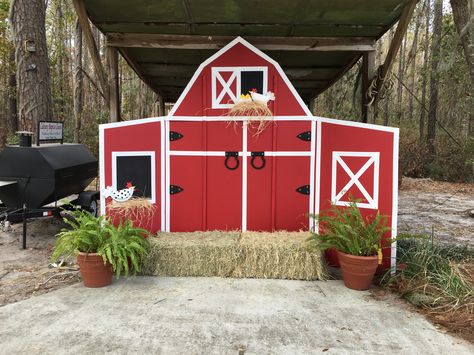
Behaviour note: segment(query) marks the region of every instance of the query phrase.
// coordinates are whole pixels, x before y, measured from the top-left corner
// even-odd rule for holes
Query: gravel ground
[[[399,204],[398,233],[406,233],[433,234],[437,240],[443,243],[453,243],[459,245],[468,245],[474,247],[474,216],[470,214],[474,209],[474,184],[455,184],[443,182],[436,182],[429,179],[416,179],[404,178],[399,193]]]

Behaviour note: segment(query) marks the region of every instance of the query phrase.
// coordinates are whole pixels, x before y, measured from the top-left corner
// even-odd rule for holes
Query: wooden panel
[[[321,51],[370,51],[375,50],[375,43],[373,39],[365,37],[287,37],[278,37],[246,36],[246,40],[261,50],[286,50]],[[152,48],[183,49],[220,49],[235,38],[235,36],[212,36],[184,35],[154,34],[120,33],[107,33],[107,42],[108,46],[123,47]]]

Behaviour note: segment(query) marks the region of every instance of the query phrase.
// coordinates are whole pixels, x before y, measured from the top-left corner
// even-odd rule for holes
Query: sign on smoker
[[[38,121],[38,137],[39,141],[63,140],[63,122],[42,121]]]

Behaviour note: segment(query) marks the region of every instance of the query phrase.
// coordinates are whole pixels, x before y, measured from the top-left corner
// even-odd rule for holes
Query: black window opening
[[[152,193],[153,185],[152,187],[151,156],[116,156],[116,182],[117,184],[116,189],[118,190],[126,188],[127,183],[131,183],[135,188],[133,196],[138,197],[152,198]]]
[[[258,93],[263,94],[263,86],[264,75],[263,71],[241,71],[241,94],[248,94],[252,89],[256,89]]]

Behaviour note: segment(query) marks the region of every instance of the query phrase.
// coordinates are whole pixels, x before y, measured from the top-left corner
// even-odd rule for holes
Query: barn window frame
[[[134,157],[132,156],[150,157],[151,187],[150,186],[151,192],[151,198],[148,198],[148,201],[153,204],[157,203],[156,202],[156,172],[155,167],[156,169],[155,152],[153,151],[122,151],[118,152],[112,152],[112,187],[117,191],[117,158],[120,157]]]
[[[364,196],[368,202],[357,202],[355,203],[358,208],[374,209],[378,209],[379,203],[380,158],[380,152],[364,152],[342,151],[332,151],[331,198],[331,203],[332,203],[338,206],[350,206],[352,201],[345,201],[341,200],[344,195],[352,186],[356,186]],[[342,168],[345,173],[350,179],[347,185],[349,185],[346,189],[342,188],[338,192],[337,187],[337,170],[338,166]],[[347,157],[368,158],[364,165],[356,171],[354,171],[348,166],[344,160]],[[361,176],[368,171],[373,166],[373,184],[372,195],[360,181]]]
[[[263,90],[262,94],[265,95],[268,90],[268,67],[264,66],[243,66],[238,67],[211,67],[211,87],[212,109],[226,109],[231,108],[235,105],[232,103],[221,103],[222,99],[218,101],[220,93],[226,91],[233,100],[237,100],[241,93],[241,73],[244,72],[259,71],[263,73]],[[237,97],[234,97],[229,93],[233,91],[229,88],[236,80],[236,93]],[[227,81],[219,74],[222,72],[231,72],[231,75]],[[217,94],[217,80],[221,81],[223,90]]]

